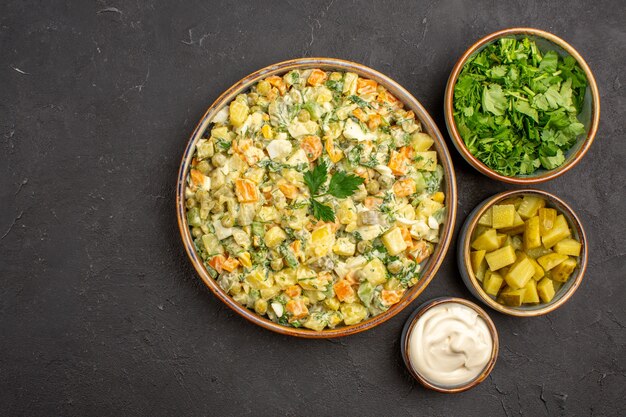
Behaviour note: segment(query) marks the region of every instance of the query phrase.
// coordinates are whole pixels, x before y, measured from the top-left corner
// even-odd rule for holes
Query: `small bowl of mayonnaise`
[[[444,297],[432,300],[420,306],[409,318],[403,330],[401,348],[404,361],[410,373],[426,388],[445,393],[455,393],[465,391],[476,386],[490,374],[497,359],[499,347],[498,335],[494,324],[485,311],[475,304],[464,299],[453,297]]]

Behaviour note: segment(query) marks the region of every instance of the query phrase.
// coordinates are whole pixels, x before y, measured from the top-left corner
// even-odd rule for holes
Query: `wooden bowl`
[[[403,329],[401,340],[401,353],[406,366],[411,375],[425,387],[429,389],[444,393],[457,393],[465,391],[475,387],[481,383],[491,372],[497,360],[499,349],[499,339],[497,330],[495,325],[487,313],[476,304],[464,299],[455,297],[440,297],[423,304],[414,311],[407,321]],[[453,386],[438,385],[431,382],[419,374],[419,373],[411,363],[410,350],[408,345],[411,333],[419,318],[430,309],[436,306],[450,302],[464,305],[476,311],[481,318],[485,321],[492,337],[493,345],[491,356],[487,364],[481,373],[474,379],[464,384]]]
[[[588,256],[588,250],[585,232],[579,219],[571,208],[563,201],[554,195],[545,191],[534,189],[523,189],[503,192],[486,199],[471,212],[459,233],[459,241],[457,249],[457,263],[463,281],[472,294],[482,302],[495,310],[505,314],[521,317],[532,317],[546,314],[558,308],[571,298],[581,283],[587,266]],[[551,302],[531,306],[511,307],[500,304],[491,296],[484,291],[481,284],[477,279],[472,269],[470,261],[470,246],[472,236],[480,218],[489,208],[503,200],[514,197],[519,197],[528,194],[536,195],[546,200],[546,206],[556,208],[559,213],[564,215],[572,231],[572,237],[579,241],[582,246],[576,269],[555,295]]]
[[[509,28],[491,34],[477,41],[463,54],[454,67],[447,83],[444,100],[444,112],[447,129],[452,139],[453,144],[467,162],[481,173],[493,179],[514,184],[532,184],[541,183],[560,176],[575,166],[588,151],[595,137],[598,127],[600,115],[600,99],[597,85],[594,77],[588,65],[577,51],[564,40],[550,33],[538,29],[526,28]],[[517,38],[528,37],[536,42],[542,51],[553,50],[563,56],[571,55],[584,71],[588,81],[588,85],[584,99],[582,112],[578,117],[585,127],[588,134],[579,136],[577,143],[565,154],[565,162],[560,166],[551,170],[540,169],[529,175],[505,176],[495,171],[471,154],[457,128],[454,116],[454,89],[458,78],[466,62],[474,55],[490,44],[504,37],[512,37]]]
[[[357,63],[331,58],[301,58],[275,64],[259,70],[242,79],[227,90],[210,106],[194,130],[183,154],[177,178],[176,191],[176,211],[180,233],[186,251],[195,269],[206,286],[223,302],[246,319],[264,328],[283,334],[307,338],[336,338],[362,332],[380,324],[394,316],[410,304],[429,284],[442,262],[450,243],[455,223],[457,200],[456,183],[453,165],[443,137],[431,117],[420,103],[406,90],[397,83],[386,76],[372,69]],[[195,250],[185,213],[185,204],[184,191],[196,143],[202,136],[214,116],[223,106],[228,104],[239,94],[247,90],[258,81],[272,75],[288,73],[292,69],[320,68],[326,70],[348,71],[376,81],[383,86],[415,113],[417,119],[421,121],[422,127],[434,140],[434,145],[444,170],[443,188],[446,194],[447,214],[440,233],[440,240],[431,256],[423,267],[421,280],[406,292],[402,300],[383,313],[357,324],[320,331],[283,326],[257,314],[236,302],[225,292],[209,274]]]

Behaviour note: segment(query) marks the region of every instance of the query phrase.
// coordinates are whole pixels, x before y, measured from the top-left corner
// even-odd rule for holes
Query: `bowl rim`
[[[538,29],[526,27],[514,27],[497,31],[481,38],[469,47],[456,63],[450,75],[446,86],[444,98],[444,117],[447,128],[455,147],[466,161],[477,170],[490,178],[507,183],[525,185],[542,183],[560,176],[574,167],[588,151],[594,140],[598,129],[600,116],[600,96],[596,80],[589,66],[583,58],[569,43],[552,33]],[[588,80],[592,101],[592,112],[590,125],[586,137],[574,156],[571,160],[552,170],[547,170],[543,173],[534,177],[505,176],[493,170],[469,152],[457,128],[454,118],[453,102],[454,98],[454,89],[459,75],[468,59],[482,47],[500,38],[513,35],[528,35],[543,38],[555,44],[563,49],[576,60],[585,73]]]
[[[535,189],[520,189],[501,192],[483,201],[471,215],[462,229],[461,244],[463,267],[471,284],[475,291],[473,291],[481,301],[498,312],[517,317],[535,317],[547,314],[557,309],[571,298],[582,282],[588,263],[588,246],[585,232],[580,220],[571,207],[561,199],[553,194],[543,190]],[[484,292],[472,269],[470,259],[470,247],[471,237],[481,216],[491,207],[498,202],[508,198],[519,196],[527,194],[533,194],[538,195],[555,204],[560,211],[564,212],[576,228],[581,246],[581,254],[579,258],[579,269],[573,283],[562,295],[558,300],[546,304],[541,308],[530,310],[524,310],[500,304]]]
[[[402,356],[409,373],[426,388],[443,393],[449,394],[463,392],[475,387],[488,377],[492,371],[497,361],[499,350],[499,337],[497,328],[491,318],[486,311],[477,304],[463,298],[446,296],[447,297],[439,297],[426,302],[418,307],[411,315],[407,321],[403,330],[401,338]],[[492,350],[489,361],[479,375],[467,383],[455,386],[451,386],[438,385],[429,381],[421,375],[411,364],[410,358],[409,339],[414,327],[422,316],[429,310],[434,307],[446,303],[456,303],[464,305],[475,311],[486,323],[492,338]]]
[[[445,257],[452,239],[456,219],[457,203],[456,179],[452,160],[444,139],[433,119],[417,99],[407,90],[398,83],[385,75],[364,65],[349,61],[334,58],[308,57],[283,61],[257,70],[231,86],[214,101],[201,118],[192,133],[182,156],[176,182],[176,211],[179,230],[185,250],[197,273],[212,293],[225,304],[245,319],[264,328],[281,334],[305,338],[337,338],[359,333],[374,327],[388,320],[400,312],[419,296],[434,277]],[[446,195],[447,216],[442,228],[439,242],[430,258],[421,272],[421,279],[405,293],[401,301],[382,313],[357,324],[319,331],[283,326],[261,316],[241,305],[229,296],[209,274],[196,252],[186,218],[184,193],[186,180],[196,143],[210,123],[213,117],[222,107],[259,80],[271,75],[282,74],[294,69],[304,69],[313,68],[335,69],[348,72],[353,72],[379,82],[409,108],[415,112],[423,127],[433,138],[439,158],[444,170],[444,183]]]

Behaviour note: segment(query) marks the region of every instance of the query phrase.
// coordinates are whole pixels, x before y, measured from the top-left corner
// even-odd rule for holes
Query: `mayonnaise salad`
[[[485,320],[473,309],[465,305],[454,302],[446,302],[431,307],[419,318],[409,334],[408,349],[410,356],[410,363],[415,372],[434,385],[448,387],[461,385],[471,382],[480,375],[490,361],[494,345],[490,330]]]

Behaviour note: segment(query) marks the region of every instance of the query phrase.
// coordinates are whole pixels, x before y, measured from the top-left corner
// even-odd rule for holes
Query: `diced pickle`
[[[499,248],[499,243],[496,230],[494,229],[489,229],[477,237],[476,237],[470,246],[474,249],[479,250],[493,251]]]
[[[571,232],[568,223],[563,215],[559,215],[556,219],[552,228],[544,234],[542,232],[542,242],[544,246],[549,249],[550,248],[563,239],[571,236]]]
[[[523,258],[514,264],[509,270],[505,277],[505,282],[506,280],[508,286],[514,289],[524,288],[531,279],[535,273],[535,269],[533,265],[527,257],[523,257]]]
[[[525,195],[518,209],[518,212],[521,217],[525,219],[528,219],[536,215],[537,211],[541,208],[545,206],[545,200],[539,197],[531,195]]]
[[[524,245],[525,249],[532,249],[541,246],[541,239],[539,223],[539,217],[535,216],[528,219],[525,224],[524,239]]]
[[[512,246],[506,246],[486,254],[485,257],[490,269],[494,271],[509,265],[515,262],[516,258],[515,251]]]
[[[474,273],[476,273],[481,265],[483,263],[486,252],[485,250],[481,250],[477,251],[472,251],[470,254],[470,260]]]
[[[514,289],[507,287],[500,293],[500,297],[503,303],[509,306],[514,307],[518,307],[522,304],[524,297],[525,293],[525,289],[523,288],[518,289]]]
[[[554,248],[555,252],[562,254],[576,257],[580,255],[581,249],[581,243],[571,238],[565,238],[555,244]]]
[[[530,280],[526,285],[524,288],[525,290],[524,294],[523,303],[539,303],[540,299],[537,290],[537,285],[536,281],[532,280]]]
[[[577,263],[575,259],[571,258],[568,258],[556,266],[552,270],[552,279],[559,282],[566,282],[569,278],[576,267]]]
[[[492,209],[492,227],[496,229],[511,227],[514,225],[515,215],[515,206],[511,204],[505,205],[494,205]]]
[[[541,278],[545,276],[545,272],[541,266],[535,259],[529,257],[530,262],[532,263],[535,269],[535,274],[534,272],[533,279],[536,281],[540,280]]]
[[[492,226],[492,209],[490,208],[479,218],[478,223],[480,225],[490,227]]]
[[[568,256],[556,253],[551,253],[541,257],[537,259],[538,262],[542,267],[545,271],[549,271],[567,259],[568,259]]]
[[[557,215],[557,211],[552,208],[542,208],[538,210],[538,215],[540,222],[540,230],[542,235],[545,235],[548,231],[552,229],[556,220]]]
[[[541,300],[545,303],[551,302],[555,294],[555,291],[552,280],[546,277],[537,283],[537,291]]]
[[[483,281],[483,288],[488,295],[497,296],[503,282],[503,278],[499,273],[492,273],[486,274],[485,278]]]

